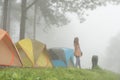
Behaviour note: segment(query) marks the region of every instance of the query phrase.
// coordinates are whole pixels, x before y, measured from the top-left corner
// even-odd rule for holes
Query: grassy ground
[[[1,68],[0,71],[0,80],[120,80],[120,75],[109,71],[99,69],[95,69],[91,70],[85,69],[69,68]]]

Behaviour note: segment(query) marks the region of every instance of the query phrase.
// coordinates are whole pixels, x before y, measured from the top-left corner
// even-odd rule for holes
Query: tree
[[[37,9],[37,4],[35,2],[34,11],[34,22],[33,35],[33,39],[37,38],[36,37],[35,34],[36,36],[35,32],[36,34],[36,21]]]
[[[106,0],[106,2],[110,2],[108,3],[116,5],[120,4],[120,0]]]
[[[25,30],[25,25],[26,13],[28,9],[30,9],[36,2],[36,6],[37,4],[41,12],[42,16],[43,16],[46,23],[46,25],[47,27],[55,25],[53,26],[62,26],[70,22],[66,17],[66,15],[68,12],[75,13],[77,14],[81,22],[83,22],[85,20],[83,16],[86,10],[89,9],[95,9],[98,5],[102,5],[104,3],[99,0],[80,0],[82,1],[78,0],[34,0],[30,5],[26,7],[27,1],[28,0],[22,0],[21,6],[22,4],[22,9],[20,28],[20,39],[24,38]]]
[[[11,1],[9,1],[8,6],[8,11],[7,18],[8,16],[7,21],[7,29],[8,33],[10,33],[10,29],[11,19]]]
[[[94,9],[98,6],[104,5],[105,3],[100,0],[40,0],[37,2],[39,6],[43,16],[44,16],[45,20],[49,26],[52,25],[62,26],[70,22],[66,17],[65,15],[69,12],[70,13],[76,13],[78,16],[80,20],[80,22],[83,22],[84,21],[84,17],[85,11],[89,9],[93,10]]]
[[[32,5],[36,3],[37,0],[33,1],[29,6],[25,6],[27,5],[27,0],[22,0],[21,7],[21,15],[20,28],[20,39],[23,39],[25,36],[25,27],[27,15],[26,16],[27,11]]]
[[[105,64],[103,65],[105,65],[109,68],[115,71],[116,71],[120,72],[120,63],[119,65],[120,57],[120,33],[118,33],[115,37],[111,38],[110,42],[108,48],[107,46],[105,61],[104,59]]]
[[[76,13],[78,15],[80,22],[84,22],[85,20],[84,16],[87,10],[93,10],[97,8],[95,7],[101,6],[106,4],[106,2],[120,3],[120,1],[116,0],[34,0],[34,1],[32,0],[22,0],[21,7],[21,13],[20,30],[20,39],[24,38],[25,32],[25,27],[27,16],[27,14],[26,14],[28,10],[29,9],[36,3],[37,7],[38,5],[37,9],[38,9],[38,7],[41,12],[42,16],[43,16],[46,23],[46,27],[55,26],[62,26],[68,24],[70,21],[66,18],[66,14],[69,13]],[[4,5],[5,3],[3,13],[4,13],[3,16],[3,24],[5,29],[6,29],[7,21],[6,21],[8,17],[9,16],[5,13],[8,13],[8,1],[10,0],[4,0]],[[35,22],[36,24],[36,19],[34,17],[34,24]],[[33,27],[34,31],[34,35],[35,33],[35,27]],[[30,2],[32,1],[32,3],[28,5],[29,1]],[[17,0],[12,0],[12,2],[14,2]],[[35,14],[39,14],[38,15],[40,14],[36,12]],[[36,26],[35,24],[33,25]],[[14,8],[16,8],[15,6]],[[35,17],[37,16],[33,16]]]
[[[22,20],[22,18],[23,14],[25,14],[28,10],[29,9],[34,5],[38,5],[39,10],[40,9],[42,16],[43,16],[46,23],[45,27],[46,25],[46,27],[55,26],[62,26],[67,24],[71,21],[67,19],[66,16],[67,13],[76,13],[78,15],[80,22],[84,22],[85,20],[84,15],[85,15],[87,10],[93,10],[97,8],[99,6],[107,5],[106,4],[106,2],[110,2],[110,0],[34,0],[30,5],[22,7],[23,10],[24,7],[24,12],[22,11],[21,21],[20,34],[21,35],[20,37],[21,37],[20,39],[24,38],[25,30],[25,23],[27,23],[23,21],[26,21],[24,20],[23,19],[25,19],[26,16],[25,15]],[[24,0],[23,0],[22,1],[22,6],[23,4],[25,5],[28,3],[23,3]],[[34,34],[35,32],[35,26],[34,28]],[[30,0],[28,0],[28,1],[32,1]],[[27,0],[25,0],[26,2]],[[33,16],[35,17],[37,16]],[[35,18],[34,19],[35,22]],[[24,25],[22,24],[24,23]],[[21,36],[23,36],[22,38]]]
[[[3,2],[3,9],[2,13],[3,11],[2,16],[3,14],[2,21],[2,28],[8,32],[9,34],[10,30],[10,23],[11,19],[10,21],[11,13],[11,1],[7,0],[2,1],[4,2],[1,1],[2,4]],[[1,5],[1,4],[0,3],[0,5]]]
[[[26,17],[26,6],[27,0],[22,0],[21,9],[21,15],[20,28],[20,39],[23,39],[25,35],[25,29]]]
[[[8,0],[4,0],[3,11],[3,29],[6,30],[7,30],[7,24],[8,12]]]

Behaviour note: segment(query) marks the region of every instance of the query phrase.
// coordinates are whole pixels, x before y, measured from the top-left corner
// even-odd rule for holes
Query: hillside
[[[85,69],[69,68],[0,68],[0,80],[120,80],[120,75],[109,71],[98,69],[91,70]]]

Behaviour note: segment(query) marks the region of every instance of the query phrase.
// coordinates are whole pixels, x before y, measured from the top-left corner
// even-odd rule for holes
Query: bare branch
[[[35,4],[38,0],[34,0],[36,1],[33,1],[30,5],[26,7],[26,11],[27,10]]]

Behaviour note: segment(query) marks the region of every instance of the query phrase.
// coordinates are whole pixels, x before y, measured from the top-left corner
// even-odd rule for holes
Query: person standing
[[[76,37],[74,39],[74,55],[76,58],[76,62],[75,66],[81,68],[80,59],[80,58],[82,55],[82,54],[79,43],[79,39],[80,38]]]

